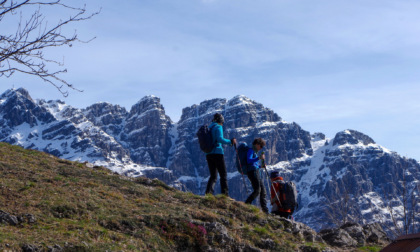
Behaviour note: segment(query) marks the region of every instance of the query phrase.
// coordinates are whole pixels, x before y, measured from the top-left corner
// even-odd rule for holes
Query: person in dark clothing
[[[212,138],[216,144],[213,150],[206,154],[206,158],[210,172],[210,176],[205,193],[214,194],[214,188],[217,178],[217,172],[220,175],[221,193],[228,196],[227,171],[224,158],[224,152],[221,144],[229,144],[231,145],[236,144],[236,139],[233,138],[232,140],[226,139],[223,136],[223,130],[224,118],[221,114],[217,113],[214,116],[214,117],[210,126],[212,134]]]
[[[266,191],[263,183],[262,176],[260,160],[264,160],[266,156],[262,153],[259,157],[257,154],[265,145],[265,142],[262,138],[258,138],[253,140],[252,147],[248,150],[247,157],[247,168],[248,170],[247,175],[253,187],[253,191],[246,200],[245,203],[250,204],[259,196],[260,200],[261,207],[263,212],[268,213],[267,201],[266,196]]]

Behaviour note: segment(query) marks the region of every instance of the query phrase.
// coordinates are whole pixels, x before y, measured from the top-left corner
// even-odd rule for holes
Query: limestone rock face
[[[339,145],[352,144],[354,145],[359,143],[364,145],[375,144],[375,142],[369,136],[365,135],[364,134],[354,130],[345,130],[347,131],[338,132],[334,138],[333,145]]]
[[[115,139],[130,155],[130,160],[136,163],[153,167],[165,167],[168,157],[168,151],[172,144],[169,133],[173,125],[172,121],[166,116],[164,108],[160,103],[160,98],[153,96],[146,96],[131,108],[130,113],[120,106],[107,103],[98,103],[86,108],[83,112],[90,122]]]
[[[405,158],[378,145],[369,137],[359,132],[352,130],[346,130],[336,134],[335,138],[330,140],[313,135],[312,143],[314,154],[309,158],[310,163],[301,161],[283,164],[275,168],[286,174],[286,178],[295,181],[299,192],[299,200],[301,208],[295,213],[295,218],[317,229],[317,230],[338,225],[343,221],[351,221],[360,223],[364,221],[368,223],[380,220],[385,220],[387,226],[393,226],[388,206],[393,208],[394,213],[398,212],[397,206],[403,207],[403,196],[407,199],[406,205],[412,213],[418,211],[418,204],[408,195],[418,195],[418,181],[420,177],[420,164],[415,160]],[[400,219],[402,214],[397,214]]]
[[[175,126],[177,138],[170,152],[169,164],[168,168],[173,171],[176,176],[184,176],[183,180],[189,185],[188,188],[195,193],[202,194],[205,189],[209,174],[205,154],[200,150],[196,133],[199,127],[204,124],[210,125],[215,113],[219,113],[224,116],[225,122],[223,126],[224,134],[224,138],[229,139],[236,138],[238,142],[245,142],[250,146],[255,138],[260,137],[266,140],[267,144],[266,153],[267,159],[266,163],[277,163],[283,161],[289,161],[312,153],[311,142],[311,137],[309,132],[303,130],[298,124],[285,122],[275,113],[261,104],[251,100],[244,96],[236,96],[230,100],[222,99],[214,99],[205,101],[199,104],[184,109],[180,120]],[[236,163],[236,152],[232,146],[224,145],[225,156],[224,157],[228,172],[231,178],[229,182],[230,192],[230,196],[238,199],[242,199],[246,197],[246,193],[241,176],[237,172]],[[249,183],[248,188],[252,188]],[[216,189],[218,190],[218,183]]]
[[[118,105],[113,105],[109,103],[101,102],[103,103],[97,103],[86,108],[83,112],[86,117],[87,118],[97,126],[99,127],[108,134],[116,137],[120,136],[123,130],[123,123],[128,114],[125,108],[121,107]]]
[[[41,150],[62,158],[73,160],[88,161],[104,164],[109,162],[110,166],[114,165],[114,160],[119,161],[121,168],[125,163],[130,163],[129,158],[129,152],[110,135],[97,126],[87,118],[83,110],[74,108],[61,101],[32,100],[27,91],[23,89],[16,90],[8,90],[0,97],[0,121],[3,125],[0,140],[21,146],[27,148]],[[20,108],[20,113],[15,112],[15,108]]]
[[[160,99],[153,96],[146,96],[133,106],[125,119],[125,124],[122,131],[120,140],[127,146],[131,154],[131,158],[133,162],[156,167],[165,167],[168,157],[168,153],[172,143],[169,133],[172,126],[172,122],[168,116],[166,116],[164,108],[160,103]]]
[[[7,134],[7,130],[10,130],[17,126],[24,124],[24,123],[32,127],[36,126],[40,124],[52,123],[55,119],[45,108],[38,106],[34,100],[30,97],[28,92],[24,89],[21,88],[17,90],[9,90],[4,93],[0,96],[0,113],[1,111],[0,123],[2,126],[2,134]]]

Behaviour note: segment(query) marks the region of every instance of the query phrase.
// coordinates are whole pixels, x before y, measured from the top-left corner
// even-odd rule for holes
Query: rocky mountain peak
[[[18,88],[16,91],[16,93],[23,97],[27,98],[28,99],[32,99],[29,94],[29,93],[26,89],[22,88]]]
[[[214,99],[206,100],[202,102],[198,105],[195,104],[189,107],[184,108],[182,111],[181,120],[180,118],[180,123],[184,122],[186,120],[190,120],[194,118],[199,120],[198,124],[209,123],[213,117],[214,113],[220,113],[224,114],[225,104],[226,106],[227,101],[226,99],[216,98]]]
[[[128,114],[125,108],[118,105],[114,105],[106,102],[101,102],[92,105],[83,110],[83,113],[88,120],[95,124],[94,125],[99,127],[110,135],[118,138],[119,134],[123,131],[123,123]]]
[[[26,89],[22,88],[17,88],[19,89],[10,89],[5,91],[0,98],[3,100],[3,99],[18,98],[23,98],[27,99],[32,100],[32,99],[29,94],[29,93]]]
[[[358,144],[360,143],[364,145],[375,144],[374,140],[368,136],[360,132],[353,130],[349,129],[340,132],[335,135],[333,142],[333,146],[337,145],[354,144]]]
[[[238,95],[229,100],[228,104],[229,106],[242,105],[251,104],[255,104],[256,102],[247,97],[243,95]]]
[[[119,136],[119,140],[130,149],[130,157],[134,162],[156,167],[162,167],[166,164],[168,157],[168,151],[172,144],[169,132],[172,126],[172,121],[165,113],[164,107],[160,104],[160,98],[150,95],[142,98],[137,104],[133,105],[128,115],[124,119]]]
[[[132,107],[130,111],[130,116],[136,115],[140,115],[147,112],[155,110],[158,110],[164,113],[164,108],[161,104],[160,102],[160,98],[152,95],[149,95],[144,97],[138,102],[134,105]]]
[[[110,103],[106,102],[98,102],[100,103],[96,103],[86,108],[85,111],[90,111],[88,112],[92,114],[92,116],[99,117],[108,114],[113,114],[118,113],[118,114],[127,112],[125,108],[121,107],[118,105],[114,105]]]
[[[260,103],[254,101],[247,97],[242,95],[239,95],[234,97],[227,102],[226,109],[226,125],[229,127],[243,127],[256,126],[262,123],[273,122],[281,122],[281,117],[279,116],[270,109],[265,107]]]
[[[3,124],[6,123],[10,127],[18,126],[24,123],[27,123],[31,126],[37,125],[39,122],[43,123],[47,123],[55,120],[53,116],[44,108],[37,106],[36,102],[31,98],[27,90],[21,88],[17,89],[11,89],[6,91],[0,98],[0,110],[3,114]]]
[[[33,99],[32,99],[27,90],[23,88],[18,88],[20,89],[10,89],[4,92],[0,97],[0,104],[9,103],[9,102],[14,103],[20,102],[23,103],[29,102],[34,103]]]
[[[123,119],[128,113],[125,108],[105,102],[100,102],[87,107],[84,111],[85,116],[90,120],[95,122],[95,125],[101,126],[106,125],[112,124],[117,125],[121,124]]]

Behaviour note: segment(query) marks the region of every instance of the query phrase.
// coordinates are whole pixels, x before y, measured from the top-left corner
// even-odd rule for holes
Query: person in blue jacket
[[[265,156],[263,152],[259,157],[257,154],[266,145],[265,141],[261,138],[255,138],[252,144],[252,148],[249,149],[247,153],[247,168],[248,170],[247,175],[253,187],[253,191],[251,195],[246,199],[245,203],[250,204],[259,196],[260,198],[260,202],[263,212],[268,213],[267,201],[266,196],[266,191],[264,186],[262,177],[263,175],[261,171],[261,164],[260,160],[264,160]]]
[[[209,193],[214,194],[214,188],[217,178],[217,172],[220,175],[221,193],[228,196],[227,170],[224,158],[224,151],[222,147],[223,144],[229,144],[231,145],[236,144],[236,139],[233,138],[232,140],[226,139],[223,136],[223,130],[224,118],[220,113],[216,113],[213,118],[212,123],[210,126],[212,137],[216,144],[212,151],[206,154],[206,158],[210,172],[210,176],[205,193],[207,194]]]

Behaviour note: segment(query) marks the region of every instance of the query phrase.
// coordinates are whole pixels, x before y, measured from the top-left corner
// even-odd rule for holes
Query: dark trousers
[[[259,195],[260,197],[260,202],[263,212],[268,213],[267,202],[266,196],[266,192],[261,176],[261,175],[259,170],[248,172],[247,175],[252,185],[254,191],[252,193],[247,199],[244,203],[251,204]]]
[[[208,165],[210,173],[210,176],[205,193],[207,194],[209,193],[214,194],[214,187],[217,180],[217,172],[220,175],[221,193],[226,195],[227,196],[228,196],[228,192],[227,173],[225,162],[223,154],[211,154],[206,156],[206,158]]]

